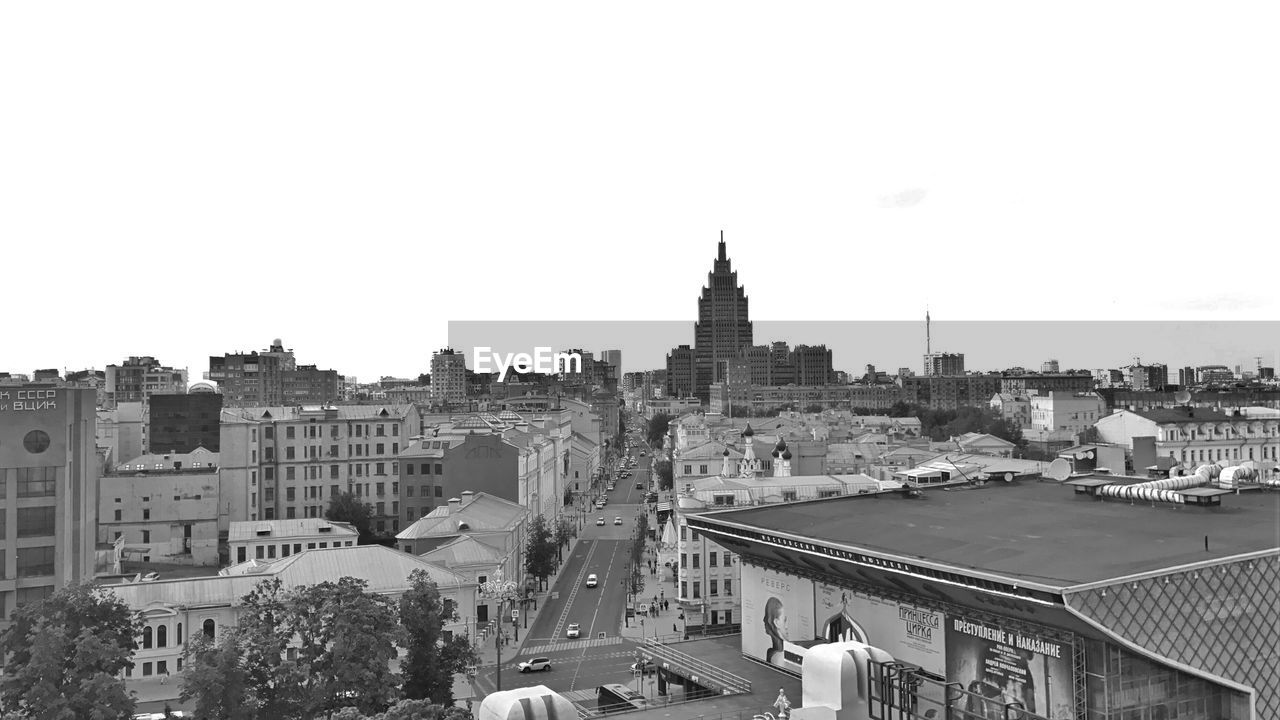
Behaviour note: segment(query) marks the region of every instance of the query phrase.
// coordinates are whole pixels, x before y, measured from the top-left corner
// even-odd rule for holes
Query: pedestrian
[[[676,623],[673,623],[673,633],[677,632],[678,630]]]

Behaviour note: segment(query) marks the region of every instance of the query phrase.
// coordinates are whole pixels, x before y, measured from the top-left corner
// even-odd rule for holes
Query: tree
[[[181,674],[181,702],[195,701],[197,716],[209,720],[251,720],[255,716],[248,675],[241,661],[241,634],[234,628],[223,632],[216,642],[202,633],[197,633],[190,637],[184,652],[184,669]]]
[[[654,448],[661,448],[664,443],[664,439],[668,432],[672,417],[665,413],[659,413],[649,420],[646,432],[646,439],[650,446]]]
[[[673,470],[671,461],[667,460],[662,460],[653,462],[653,468],[659,479],[659,490],[666,491],[671,489],[673,485]]]
[[[559,562],[563,560],[562,552],[574,536],[575,526],[572,520],[566,515],[562,515],[557,518],[554,533],[554,540],[556,547],[557,561]]]
[[[821,413],[825,408],[825,406],[819,403],[813,403],[805,406],[804,411],[806,413]]]
[[[329,505],[325,513],[325,518],[331,521],[351,523],[359,533],[362,541],[372,534],[372,509],[370,505],[362,502],[353,494],[348,492],[331,497]]]
[[[454,701],[452,691],[454,674],[463,672],[467,666],[478,662],[477,656],[466,637],[458,636],[443,640],[443,625],[456,614],[452,604],[442,599],[437,586],[424,570],[415,570],[410,576],[410,588],[401,597],[399,605],[400,622],[406,633],[407,656],[402,668],[404,679],[404,693],[409,698],[423,703],[427,700],[449,707]]]
[[[528,575],[537,578],[541,584],[554,572],[554,560],[556,552],[552,531],[549,527],[545,517],[540,514],[531,521],[527,534],[525,560],[525,570]]]
[[[64,718],[129,718],[135,711],[135,701],[119,675],[130,665],[143,624],[124,602],[106,588],[76,582],[39,601],[21,605],[11,615],[11,623],[0,638],[0,649],[6,658],[0,680],[0,700],[6,708],[21,710],[31,720],[52,720]]]
[[[404,634],[397,621],[394,603],[390,598],[366,591],[366,581],[345,576],[336,582],[326,581],[315,585],[299,587],[290,594],[286,626],[291,635],[299,639],[296,664],[303,694],[302,706],[305,717],[312,717],[321,712],[335,710],[350,704],[367,713],[382,712],[398,695],[399,677],[390,670],[389,662],[397,656],[397,647],[402,646]]]

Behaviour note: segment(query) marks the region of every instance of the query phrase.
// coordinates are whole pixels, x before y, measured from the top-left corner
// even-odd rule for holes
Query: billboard
[[[945,640],[943,631],[944,617],[940,612],[859,593],[838,586],[815,583],[815,617],[818,639],[823,642],[857,641],[886,651],[898,661],[917,666],[941,678],[946,670]]]
[[[814,600],[814,581],[744,563],[741,567],[742,607],[742,645],[744,654],[791,672],[799,674],[805,650],[814,643],[815,634],[813,618]]]
[[[73,399],[64,388],[13,386],[0,386],[0,467],[36,467],[59,466],[66,464],[66,446],[68,409]]]
[[[964,689],[976,695],[966,699],[975,718],[1002,718],[997,705],[1010,702],[1021,702],[1025,710],[1056,720],[1073,720],[1072,646],[1049,639],[974,621],[960,615],[946,615],[947,681],[961,683]],[[986,704],[976,696],[990,698]]]

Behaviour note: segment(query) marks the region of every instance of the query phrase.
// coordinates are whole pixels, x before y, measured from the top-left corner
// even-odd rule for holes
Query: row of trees
[[[530,522],[526,538],[524,569],[527,575],[538,580],[540,588],[544,587],[547,579],[554,575],[563,559],[563,551],[576,534],[576,526],[571,518],[566,515],[559,516],[554,524],[548,522],[544,515],[540,514]]]
[[[453,706],[453,676],[478,661],[467,637],[444,638],[443,627],[456,613],[423,570],[410,575],[410,588],[397,600],[368,591],[364,581],[348,577],[285,591],[277,577],[265,580],[243,599],[239,623],[220,632],[215,640],[198,632],[188,639],[180,681],[182,701],[195,704],[197,716],[209,720],[314,720],[342,710],[344,719],[384,713],[401,698],[424,701],[416,707]],[[102,586],[72,584],[43,600],[18,607],[0,642],[6,660],[0,684],[0,701],[10,713],[4,719],[61,720],[68,718],[130,718],[135,711],[135,701],[120,677],[137,649],[142,621],[115,595]],[[402,648],[406,651],[398,673],[390,666]],[[428,716],[456,720],[446,709]],[[385,719],[414,717],[403,713]]]

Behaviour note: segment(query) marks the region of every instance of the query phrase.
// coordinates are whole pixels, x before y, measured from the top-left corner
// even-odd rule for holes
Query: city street
[[[502,689],[544,685],[561,692],[573,692],[572,699],[591,706],[596,686],[606,683],[623,683],[635,688],[635,681],[628,667],[635,661],[635,641],[621,637],[627,600],[626,571],[637,514],[647,510],[642,501],[650,482],[650,457],[641,457],[629,478],[616,479],[615,490],[607,493],[609,501],[604,509],[589,509],[582,537],[537,618],[529,628],[519,653],[502,661]],[[516,669],[517,663],[538,656],[550,658],[552,670],[521,675]],[[497,689],[495,668],[483,668],[476,678],[477,691],[484,695]],[[581,638],[569,639],[566,635],[569,624],[580,624]],[[599,586],[586,588],[586,577],[597,574]],[[595,519],[603,517],[606,524],[598,527]],[[615,517],[622,517],[623,525],[614,525]],[[653,584],[645,572],[647,588]],[[645,489],[636,489],[637,482],[643,483]],[[639,621],[633,618],[628,621],[633,625]]]

